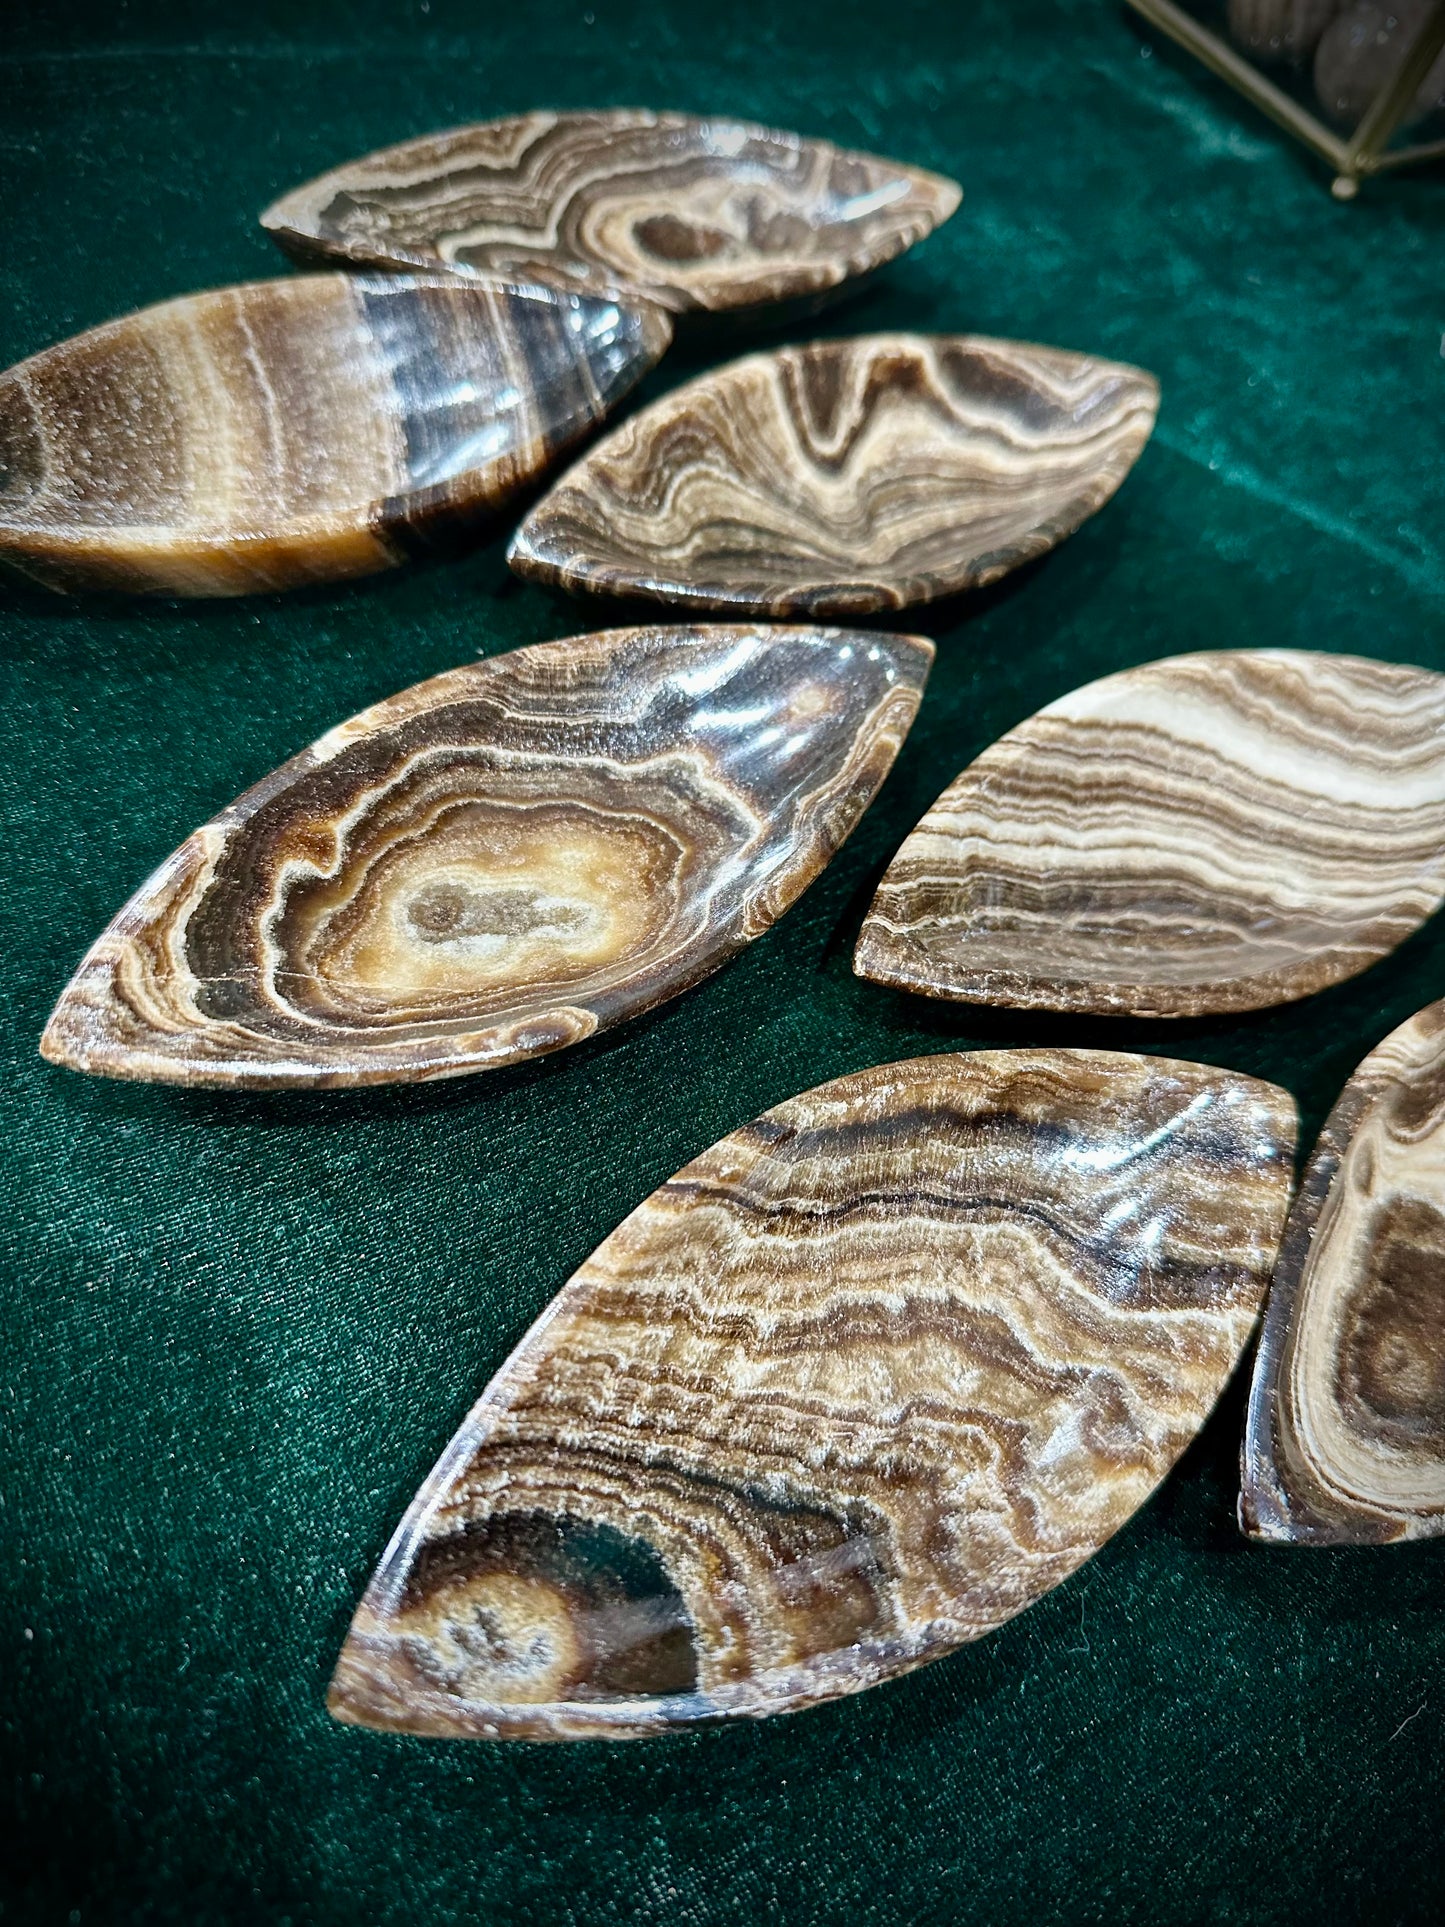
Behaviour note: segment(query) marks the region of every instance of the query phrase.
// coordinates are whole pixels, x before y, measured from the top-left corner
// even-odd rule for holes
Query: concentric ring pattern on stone
[[[914,718],[934,650],[928,640],[817,629],[720,626],[619,630],[521,649],[426,681],[339,726],[189,838],[118,916],[86,958],[53,1014],[40,1048],[52,1060],[99,1074],[176,1083],[262,1086],[365,1083],[447,1076],[553,1051],[644,1010],[689,987],[770,926],[826,864],[873,798]]]
[[[820,297],[903,252],[955,212],[962,193],[954,181],[900,163],[736,121],[626,110],[572,113],[537,112],[419,138],[348,163],[281,198],[260,217],[284,250],[300,259],[511,274],[597,291],[634,291],[672,311],[738,309],[761,303]]]
[[[184,297],[114,321],[46,350],[0,375],[0,557],[50,587],[221,596],[369,573],[401,562],[409,550],[496,511],[602,417],[666,349],[671,329],[664,314],[573,293],[435,278],[332,275],[242,285]]]
[[[995,580],[1067,536],[1116,491],[1149,437],[1158,407],[1158,385],[1139,369],[1061,351],[978,337],[886,334],[754,355],[693,381],[640,412],[579,461],[525,517],[508,558],[517,573],[565,587],[647,597],[688,607],[784,616],[851,617],[921,602]]]
[[[625,1737],[712,1719],[789,1711],[873,1685],[997,1628],[1087,1561],[1151,1493],[1202,1424],[1252,1332],[1288,1207],[1296,1117],[1287,1093],[1228,1071],[1108,1052],[1035,1050],[937,1056],[858,1072],[783,1103],[712,1147],[645,1201],[591,1256],[493,1379],[413,1503],[362,1601],[339,1661],[329,1704],[340,1719],[457,1737]]]
[[[1290,1219],[1273,1283],[1256,1365],[1242,1457],[1241,1526],[1259,1540],[1325,1544],[1377,1542],[1445,1534],[1445,1003],[1435,1003],[1392,1033],[1359,1065],[1325,1124]]]
[[[1162,660],[1099,680],[1062,697],[1001,738],[951,784],[894,856],[864,923],[854,961],[860,976],[929,995],[1021,1007],[1167,1017],[1251,1009],[1293,1000],[1354,975],[1387,954],[1436,910],[1445,894],[1445,678],[1419,669],[1350,657],[1273,650],[1204,652]]]

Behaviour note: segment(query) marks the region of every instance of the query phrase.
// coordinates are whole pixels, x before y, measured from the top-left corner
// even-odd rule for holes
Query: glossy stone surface
[[[950,785],[895,854],[864,922],[854,960],[860,976],[928,995],[1016,1007],[1167,1017],[1244,1010],[1290,1001],[1354,975],[1388,953],[1436,910],[1445,894],[1445,678],[1416,668],[1298,650],[1213,651],[1168,658],[1093,682],[1054,702],[1003,736]]]
[[[1326,1122],[1291,1214],[1271,1291],[1255,1371],[1242,1456],[1241,1527],[1260,1540],[1324,1544],[1380,1542],[1445,1534],[1445,1003],[1435,1003],[1392,1033],[1357,1067]]]
[[[733,309],[822,295],[897,256],[954,213],[962,191],[951,180],[899,163],[741,122],[627,110],[614,112],[534,113],[430,135],[357,159],[284,196],[262,215],[262,223],[285,250],[300,259],[510,274],[599,291],[636,291],[672,311]]]
[[[1058,351],[978,337],[887,335],[828,342],[745,358],[681,387],[635,416],[579,461],[525,517],[508,558],[518,574],[567,587],[647,597],[688,607],[771,615],[851,617],[921,602],[996,579],[1061,540],[1114,493],[1149,438],[1158,404],[1158,383],[1138,369]]]
[[[271,1086],[357,1084],[449,1076],[555,1051],[687,989],[770,926],[826,864],[873,798],[913,720],[934,651],[928,640],[827,630],[719,626],[619,630],[516,650],[421,683],[339,726],[192,835],[119,914],[82,963],[49,1022],[40,1049],[53,1061],[104,1075],[192,1085]]]
[[[547,289],[461,283],[451,277],[366,277],[331,274],[235,286],[173,300],[106,324],[42,352],[0,375],[0,558],[56,590],[104,589],[190,596],[230,595],[373,572],[403,561],[409,550],[496,511],[605,414],[663,353],[671,334],[665,315]]]
[[[1203,1422],[1252,1331],[1289,1203],[1295,1116],[1286,1092],[1228,1071],[1108,1052],[1035,1050],[935,1056],[861,1071],[787,1101],[707,1150],[637,1208],[577,1272],[483,1393],[406,1515],[357,1612],[330,1690],[333,1714],[362,1724],[455,1737],[626,1737],[723,1717],[786,1712],[860,1689],[947,1653],[1020,1612],[1088,1559],[1151,1493]]]

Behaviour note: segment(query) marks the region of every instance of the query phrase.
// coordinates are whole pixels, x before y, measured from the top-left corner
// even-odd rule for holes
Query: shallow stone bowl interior
[[[1159,398],[1155,379],[1138,369],[1077,354],[980,337],[888,335],[833,341],[751,356],[696,379],[635,415],[574,465],[524,519],[508,554],[517,573],[571,590],[637,596],[696,609],[767,615],[847,618],[900,608],[988,583],[1058,543],[1115,492],[1151,433]]]
[[[86,957],[53,1014],[41,1047],[51,1060],[100,1075],[184,1084],[278,1086],[376,1083],[443,1077],[529,1058],[579,1041],[685,990],[766,929],[821,870],[872,799],[912,722],[933,653],[927,640],[817,629],[717,626],[614,631],[516,650],[433,678],[342,724],[193,834],[117,916]]]

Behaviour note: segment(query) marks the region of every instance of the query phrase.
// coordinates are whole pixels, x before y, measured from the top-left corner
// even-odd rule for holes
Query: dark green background
[[[656,1183],[726,1130],[794,1091],[875,1061],[962,1045],[1060,1041],[1164,1050],[1270,1076],[1298,1094],[1308,1139],[1354,1063],[1386,1030],[1445,989],[1445,918],[1353,985],[1243,1022],[1143,1026],[995,1015],[891,995],[850,975],[851,942],[880,867],[939,788],[995,735],[1079,681],[1171,651],[1251,644],[1356,651],[1445,668],[1442,455],[1445,180],[1401,177],[1339,207],[1312,162],[1113,4],[733,4],[262,4],[228,10],[70,2],[0,27],[0,365],[125,309],[196,287],[284,271],[253,218],[275,193],[346,157],[423,130],[536,105],[646,104],[743,114],[930,164],[966,184],[961,214],[818,332],[893,326],[995,332],[1123,356],[1159,373],[1160,429],[1118,499],[1051,558],[987,596],[918,619],[940,646],[922,716],[880,800],[830,870],[771,934],[694,994],[598,1043],[525,1068],[418,1091],[231,1099],[93,1081],[42,1065],[34,1040],[80,952],[137,883],[195,825],[342,716],[458,661],[616,619],[509,579],[499,539],[464,561],[279,599],[144,605],[1,590],[5,1175],[0,1558],[0,1883],[5,1921],[923,1922],[1417,1920],[1442,1903],[1442,1546],[1334,1553],[1252,1550],[1233,1527],[1239,1387],[1155,1501],[1076,1578],[993,1638],[900,1682],[810,1715],[624,1747],[430,1744],[333,1726],[324,1685],[354,1602],[406,1502],[478,1390],[576,1264]],[[684,348],[647,382],[654,395],[701,364]]]

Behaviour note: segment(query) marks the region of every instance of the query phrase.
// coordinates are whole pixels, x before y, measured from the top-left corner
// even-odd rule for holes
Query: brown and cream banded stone
[[[1445,894],[1445,678],[1421,669],[1309,651],[1210,651],[1164,659],[1087,684],[1046,707],[998,740],[950,785],[899,849],[881,882],[858,941],[854,967],[865,978],[934,996],[1030,1008],[1167,1017],[1252,1009],[1293,1000],[1354,975],[1387,954],[1436,910]]]
[[[432,278],[329,274],[236,286],[176,299],[97,327],[0,374],[0,558],[56,590],[105,589],[191,596],[231,595],[370,573],[499,509],[595,424],[661,355],[671,337],[668,319],[657,310],[543,288]]]
[[[587,1260],[493,1379],[414,1501],[365,1594],[338,1662],[329,1704],[340,1719],[428,1735],[546,1739],[625,1737],[726,1717],[787,1712],[873,1685],[990,1632],[1067,1577],[1121,1527],[1163,1478],[1207,1416],[1252,1332],[1288,1207],[1296,1116],[1285,1091],[1227,1071],[1106,1051],[1028,1050],[939,1055],[850,1074],[782,1104],[718,1142],[647,1199]]]
[[[507,557],[518,574],[568,588],[641,596],[693,608],[779,616],[852,617],[921,602],[995,580],[1069,534],[1115,492],[1151,434],[1159,390],[1152,376],[1128,366],[1045,348],[979,337],[884,334],[753,355],[695,380],[640,412],[577,463],[528,514]]]
[[[536,112],[418,138],[348,163],[285,195],[261,216],[263,226],[297,259],[516,275],[596,291],[635,292],[674,312],[734,310],[776,301],[808,302],[893,259],[950,217],[962,196],[956,182],[920,169],[747,123],[636,110],[572,113]]]
[[[1255,1371],[1242,1456],[1241,1527],[1259,1540],[1322,1544],[1383,1542],[1445,1534],[1445,1003],[1435,1003],[1393,1032],[1357,1068],[1331,1112],[1305,1174],[1276,1266]]]
[[[444,1077],[555,1051],[684,991],[769,927],[824,867],[873,798],[911,725],[934,652],[928,640],[819,629],[719,626],[618,630],[524,648],[425,681],[340,725],[191,836],[119,914],[86,957],[51,1018],[40,1048],[53,1061],[104,1075],[191,1085],[340,1085]]]

